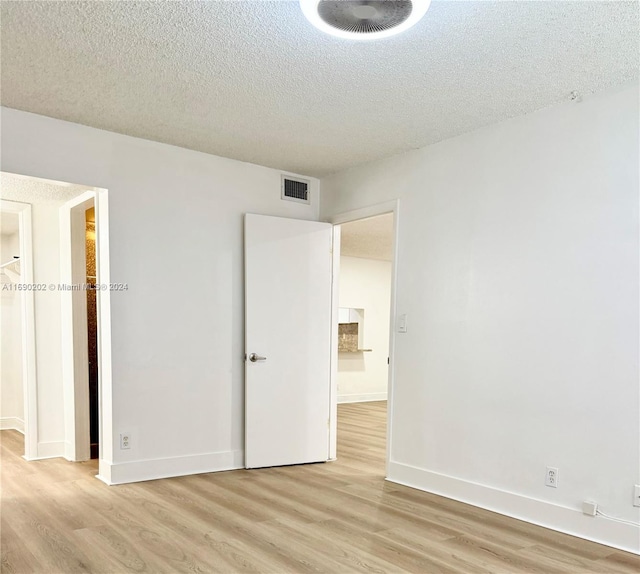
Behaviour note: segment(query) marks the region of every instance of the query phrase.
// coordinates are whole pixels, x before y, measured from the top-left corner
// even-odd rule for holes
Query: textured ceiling
[[[393,255],[393,213],[356,221],[341,225],[341,238],[340,255],[348,256],[388,261],[392,261]]]
[[[573,90],[586,94],[637,79],[639,65],[638,2],[594,1],[434,1],[423,20],[403,35],[375,42],[352,42],[322,34],[305,20],[296,1],[168,1],[51,2],[2,0],[2,39],[1,100],[3,105],[79,123],[299,173],[318,176],[438,141],[511,117],[563,101]]]
[[[71,199],[88,190],[89,188],[82,186],[11,174],[4,172],[0,172],[0,199],[32,204],[37,203],[63,202]]]

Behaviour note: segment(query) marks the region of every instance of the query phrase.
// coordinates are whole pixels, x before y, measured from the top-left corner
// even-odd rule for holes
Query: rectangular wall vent
[[[309,188],[309,180],[297,179],[282,175],[282,187],[281,198],[284,200],[294,201],[308,204],[310,203]]]

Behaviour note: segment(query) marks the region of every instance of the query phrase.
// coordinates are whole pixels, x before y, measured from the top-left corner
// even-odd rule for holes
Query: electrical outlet
[[[634,485],[634,491],[633,506],[638,507],[640,507],[640,485]]]
[[[125,432],[127,433],[121,433],[120,436],[120,448],[121,450],[130,449],[131,447],[131,433]]]
[[[558,480],[558,468],[546,466],[545,485],[550,487],[557,488]]]

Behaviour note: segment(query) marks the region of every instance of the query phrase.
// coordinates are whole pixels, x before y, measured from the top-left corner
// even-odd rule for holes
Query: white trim
[[[0,417],[0,430],[15,430],[19,432],[24,435],[25,433],[25,425],[24,420],[17,417]]]
[[[98,478],[107,484],[112,485],[160,479],[181,476],[241,469],[244,468],[244,452],[238,450],[156,459],[149,459],[118,463],[111,463],[101,464]]]
[[[102,459],[99,459],[99,466],[97,478],[103,482],[108,485],[112,485],[111,478],[111,468],[112,464]]]
[[[92,189],[88,189],[88,190],[72,198],[64,203],[63,207],[70,209],[76,207],[83,206],[83,204],[88,203],[95,199],[96,194],[96,190]]]
[[[630,552],[640,555],[640,527],[621,523],[601,517],[595,517],[584,515],[581,510],[581,501],[576,503],[576,508],[565,507],[502,490],[400,463],[391,460],[388,467],[388,481],[400,484],[442,496],[557,531]]]
[[[35,334],[35,315],[34,294],[33,290],[25,290],[21,292],[22,308],[22,368],[24,403],[24,458],[29,459],[37,457],[38,449],[38,422],[36,353]],[[33,266],[32,221],[31,204],[4,200],[0,200],[0,211],[17,214],[19,222],[19,231],[21,266],[21,282],[27,284],[34,283]]]
[[[399,208],[399,200],[397,199],[377,204],[345,212],[331,216],[327,222],[337,225],[386,214],[392,212],[396,215]]]
[[[62,347],[64,399],[65,411],[65,458],[73,461],[89,459],[89,406],[82,380],[76,381],[75,370],[76,352],[73,347],[76,342],[73,316],[74,312],[73,292],[64,291],[62,295]],[[109,250],[108,191],[103,189],[94,188],[66,202],[60,209],[61,271],[61,283],[76,283],[73,279],[72,252],[72,215],[74,210],[87,208],[91,205],[95,206],[96,226],[96,283],[110,285]],[[112,459],[112,415],[110,290],[97,290],[99,389],[99,465],[101,469],[107,468]],[[80,313],[86,321],[85,314]]]
[[[354,403],[365,402],[386,401],[388,397],[388,392],[379,392],[377,393],[355,394],[342,395],[338,395],[337,401],[340,404]]]
[[[87,312],[86,291],[64,291],[60,293],[61,301],[62,333],[62,365],[65,412],[66,458],[73,461],[85,461],[90,459],[88,359],[87,344]],[[96,193],[90,189],[60,206],[60,283],[65,284],[77,284],[86,282],[86,258],[85,249],[86,223],[86,210],[94,206]]]
[[[339,355],[337,346],[338,336],[339,294],[340,253],[341,249],[341,230],[339,226],[334,225],[333,230],[332,254],[331,319],[331,332],[330,369],[329,435],[329,460],[335,460],[337,456],[337,403],[339,402],[338,393],[338,359]]]
[[[32,457],[25,456],[24,458],[29,461],[64,457],[65,449],[65,445],[64,441],[53,441],[49,442],[40,442],[37,446],[37,455]]]
[[[111,289],[97,292],[98,334],[98,356],[99,374],[98,378],[99,424],[99,461],[106,464],[111,463],[113,455],[112,394],[112,353],[111,330]],[[97,283],[110,285],[110,250],[109,235],[110,231],[108,201],[108,192],[104,189],[96,189],[95,207],[96,229],[96,259]]]
[[[327,220],[335,226],[350,222],[386,214],[393,213],[393,256],[391,274],[390,317],[389,334],[389,359],[387,397],[387,421],[386,454],[386,475],[389,475],[391,437],[392,431],[393,403],[393,393],[395,377],[395,373],[396,309],[398,254],[399,221],[400,199],[390,201],[338,214],[331,217]],[[337,444],[337,432],[336,428],[337,410],[337,393],[333,393],[330,414],[330,444],[334,454]],[[338,341],[337,328],[332,333],[332,348],[337,355]],[[331,371],[331,388],[337,389],[337,367]],[[334,269],[339,269],[340,250],[333,250]],[[335,322],[337,325],[337,288],[334,284],[334,301]],[[333,279],[334,283],[338,283],[339,279],[337,273]],[[336,258],[338,262],[336,267]]]

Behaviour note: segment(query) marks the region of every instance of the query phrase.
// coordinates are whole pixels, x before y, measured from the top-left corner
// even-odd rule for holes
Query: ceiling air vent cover
[[[300,0],[301,9],[309,21],[315,26],[326,33],[345,38],[360,40],[367,40],[386,37],[399,33],[411,27],[425,15],[431,0]]]
[[[307,204],[310,204],[309,191],[309,180],[297,179],[282,175],[282,189],[281,198],[285,200],[295,201]]]
[[[342,31],[366,34],[388,30],[397,26],[409,18],[412,11],[412,0],[339,0],[335,1],[320,0],[317,10],[320,17],[327,24]]]

